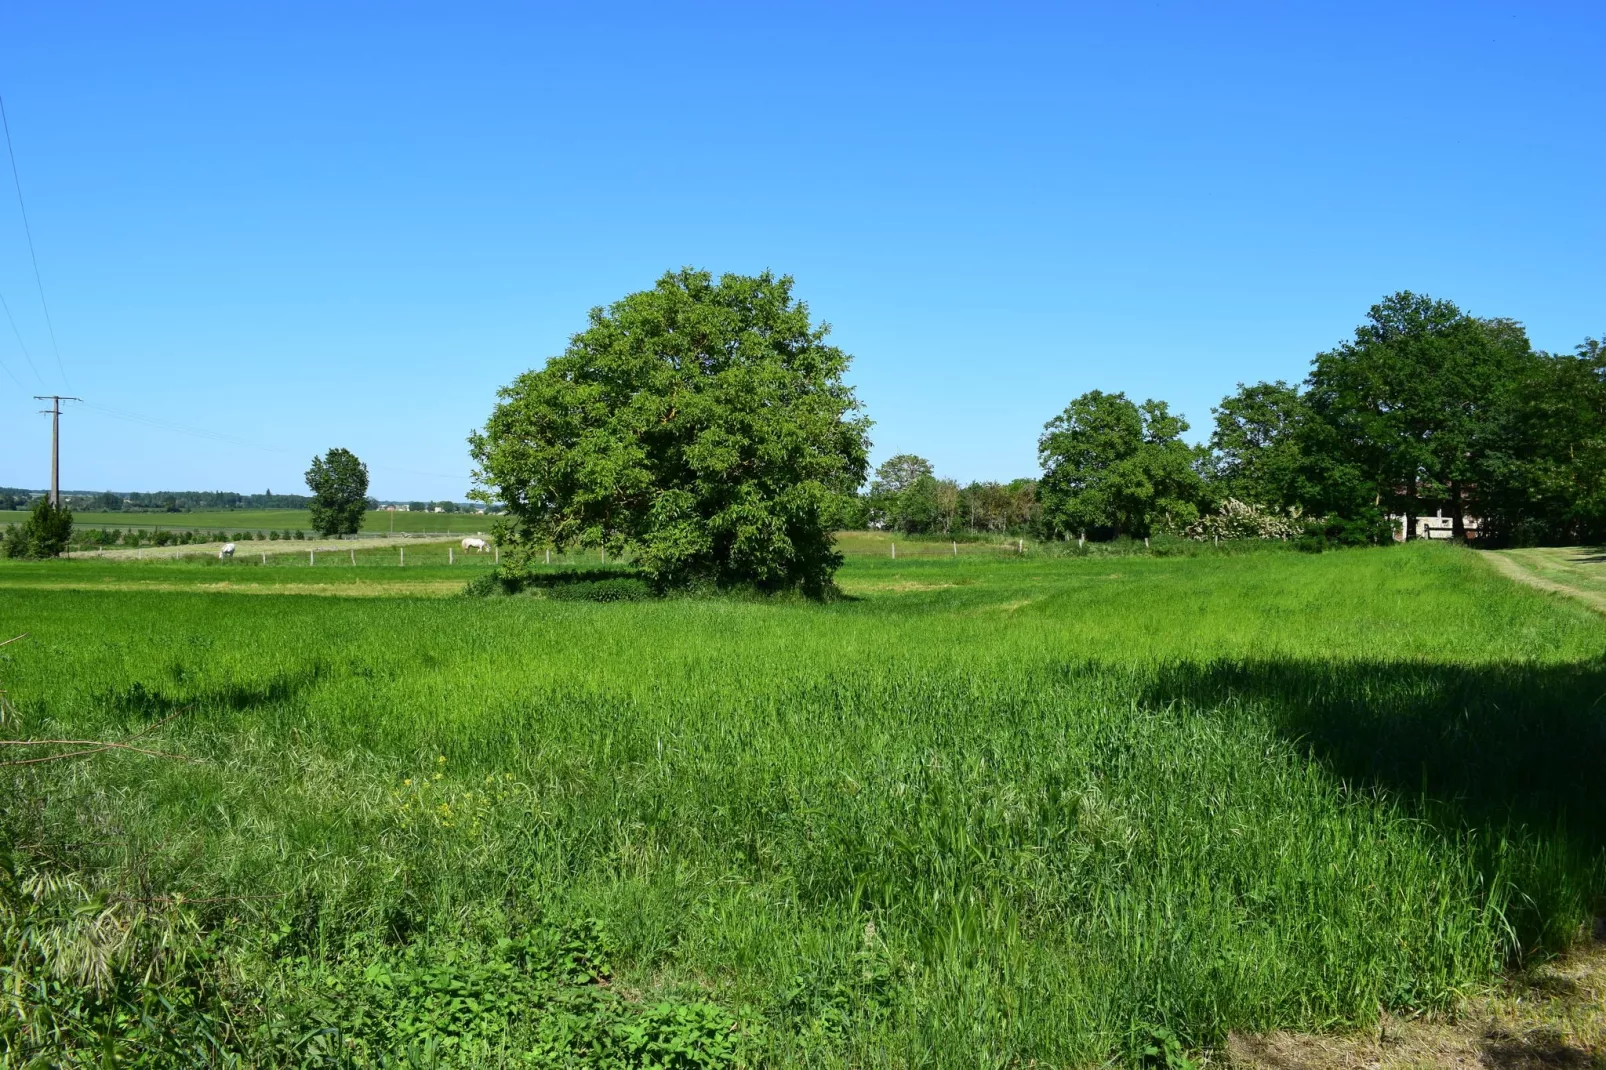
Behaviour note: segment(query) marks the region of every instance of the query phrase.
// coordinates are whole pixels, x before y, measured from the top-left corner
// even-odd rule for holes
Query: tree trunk
[[[1450,498],[1450,506],[1452,510],[1452,523],[1451,536],[1453,541],[1460,542],[1466,542],[1466,531],[1464,523],[1462,497],[1462,486],[1459,480],[1451,480],[1449,484]]]
[[[1405,541],[1410,541],[1417,538],[1416,526],[1417,516],[1417,483],[1414,476],[1407,481],[1404,506],[1405,526]]]

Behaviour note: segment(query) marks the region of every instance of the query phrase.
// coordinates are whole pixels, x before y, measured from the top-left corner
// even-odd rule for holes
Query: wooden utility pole
[[[60,404],[62,400],[75,401],[82,401],[81,398],[51,395],[47,396],[34,396],[36,400],[51,400],[53,404],[52,410],[41,410],[42,414],[52,414],[52,452],[49,500],[53,506],[60,507],[59,458],[59,430]]]

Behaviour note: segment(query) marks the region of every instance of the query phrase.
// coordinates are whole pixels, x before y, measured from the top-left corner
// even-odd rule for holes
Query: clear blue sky
[[[784,272],[856,360],[852,376],[874,421],[875,459],[913,450],[958,479],[1032,476],[1041,424],[1091,387],[1167,399],[1206,435],[1212,406],[1240,380],[1302,377],[1312,354],[1344,338],[1380,295],[1405,287],[1526,323],[1537,345],[1559,351],[1606,331],[1606,88],[1606,4],[1323,4],[892,5],[32,4],[0,10],[0,78],[64,377],[47,334],[9,174],[0,172],[0,286],[37,370],[0,320],[0,484],[41,487],[48,477],[48,424],[27,394],[62,391],[90,399],[64,418],[63,482],[68,488],[298,490],[312,453],[345,445],[371,463],[374,493],[385,498],[458,498],[469,488],[465,436],[487,416],[497,387],[561,349],[587,313],[677,267]],[[208,439],[114,417],[114,409],[232,436]]]

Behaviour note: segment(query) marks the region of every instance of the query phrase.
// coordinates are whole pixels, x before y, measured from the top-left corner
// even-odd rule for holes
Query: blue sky
[[[63,391],[89,399],[64,417],[63,483],[71,488],[297,490],[311,454],[341,444],[371,463],[374,494],[390,499],[460,497],[469,488],[465,436],[486,418],[498,387],[561,349],[587,313],[679,266],[785,273],[855,361],[852,377],[873,420],[876,459],[913,450],[958,479],[1032,476],[1040,425],[1091,387],[1167,399],[1207,435],[1211,407],[1240,380],[1302,377],[1312,354],[1344,338],[1379,296],[1405,287],[1526,323],[1537,346],[1559,351],[1606,332],[1606,95],[1600,80],[1606,4],[1344,4],[903,5],[39,4],[0,9],[0,80],[61,361],[51,346],[8,173],[0,184],[0,286],[28,353],[0,320],[0,485],[45,485],[49,426],[28,394]]]

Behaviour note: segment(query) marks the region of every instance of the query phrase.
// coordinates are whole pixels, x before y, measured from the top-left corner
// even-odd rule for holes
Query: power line
[[[222,433],[179,423],[169,420],[93,403],[83,402],[86,408],[113,418],[144,426],[222,443],[268,452],[294,455],[297,451],[283,447],[269,446]],[[447,480],[460,480],[462,476],[373,463],[367,463],[369,469]]]
[[[40,376],[17,326],[8,304],[0,293],[0,308],[4,309],[6,316],[30,369],[41,387],[46,385]],[[18,385],[23,386],[19,381]]]
[[[294,452],[281,447],[267,446],[237,437],[163,419],[92,403],[85,403],[88,408],[117,419],[173,432],[268,452],[289,453]]]
[[[16,384],[19,389],[26,391],[27,388],[4,361],[0,359],[0,369],[3,369],[8,377]]]
[[[43,288],[29,222],[21,188],[18,170],[2,96],[0,96],[0,126],[4,132],[15,185],[37,287],[58,367],[63,383],[71,387],[64,369],[54,331],[53,324]]]

